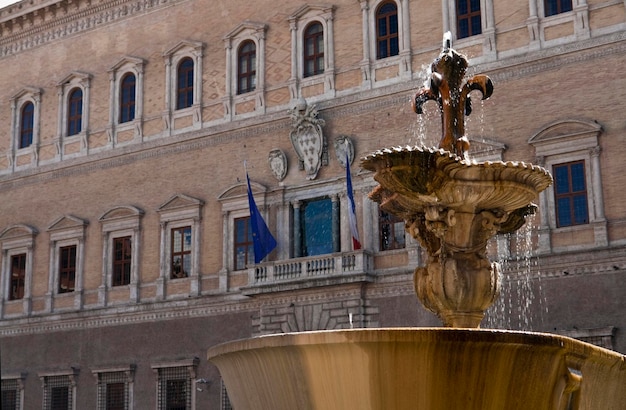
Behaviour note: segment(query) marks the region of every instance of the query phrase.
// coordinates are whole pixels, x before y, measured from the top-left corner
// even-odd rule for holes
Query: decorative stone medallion
[[[327,152],[326,142],[321,128],[326,122],[322,119],[318,118],[318,111],[315,105],[308,105],[304,99],[300,99],[294,108],[289,111],[292,121],[292,129],[290,133],[290,138],[293,146],[298,156],[300,164],[300,169],[304,169],[306,174],[306,179],[312,180],[316,178],[319,170],[323,162],[323,155]]]

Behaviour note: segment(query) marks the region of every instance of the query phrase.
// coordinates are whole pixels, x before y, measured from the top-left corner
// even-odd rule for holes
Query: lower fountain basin
[[[428,328],[388,328],[306,332],[270,335],[226,343],[208,349],[208,359],[220,369],[234,409],[274,410],[421,409],[507,410],[623,409],[626,402],[626,356],[566,337],[539,333],[470,329]]]

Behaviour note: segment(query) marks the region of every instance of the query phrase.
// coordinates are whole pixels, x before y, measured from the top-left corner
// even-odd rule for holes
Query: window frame
[[[141,229],[141,220],[145,214],[143,210],[134,206],[127,205],[114,207],[105,212],[99,219],[101,225],[103,249],[102,281],[99,290],[99,304],[108,305],[112,303],[136,303],[139,299],[139,257],[141,253],[142,240]],[[130,283],[117,286],[113,286],[114,240],[123,237],[130,237],[131,245],[130,278]],[[120,298],[120,293],[128,291],[126,298]],[[115,301],[111,300],[111,293],[116,293]]]
[[[569,0],[569,7],[571,7],[567,10],[562,10],[563,7],[562,3],[566,0],[553,0],[557,3],[556,6],[556,11],[552,13],[549,13],[548,6],[549,8],[549,3],[548,5],[549,0],[542,0],[543,2],[543,16],[546,17],[550,17],[565,13],[567,13],[573,11],[573,1]]]
[[[191,273],[191,266],[193,259],[192,255],[193,241],[193,227],[190,225],[186,225],[182,226],[175,226],[170,228],[170,247],[169,262],[170,266],[169,268],[170,274],[169,279],[172,280],[189,277]],[[179,275],[175,269],[177,257],[181,262],[179,263],[182,269]],[[184,268],[186,264],[185,260],[189,260],[190,272],[185,272]],[[187,234],[189,237],[189,249],[186,249],[186,243]],[[176,246],[178,236],[180,236],[180,247]]]
[[[380,60],[397,56],[400,52],[400,29],[398,3],[394,0],[385,0],[378,4],[374,13],[376,25],[375,23],[376,51],[376,59]],[[380,34],[380,22],[384,19],[387,30],[387,34]],[[388,5],[392,5],[395,7],[394,12],[383,12],[382,9]],[[390,18],[395,16],[396,24],[395,32],[392,32],[392,26]],[[393,54],[392,47],[392,41],[396,39],[398,51]],[[386,44],[385,51],[386,51],[385,55],[382,55],[380,46],[382,41]]]
[[[125,235],[123,236],[118,236],[112,237],[112,246],[113,250],[112,259],[112,271],[111,286],[113,287],[130,285],[132,273],[132,247],[132,235]],[[121,242],[121,246],[122,248],[120,258],[118,258],[118,243]]]
[[[455,0],[456,6],[456,27],[457,39],[463,39],[476,36],[482,34],[482,23],[483,19],[481,6],[479,0],[479,7],[478,11],[471,11],[471,0],[464,0],[467,4],[468,9],[467,13],[461,14],[459,9],[460,7],[460,0]],[[478,16],[479,16],[481,22],[477,32],[473,30],[474,26],[472,23],[472,18]],[[466,19],[468,23],[468,32],[466,36],[461,33],[461,22]]]
[[[19,374],[9,374],[3,375],[1,382],[1,389],[3,399],[5,396],[5,391],[15,391],[15,409],[24,410],[24,384],[26,377],[27,373],[21,373]]]
[[[233,219],[233,263],[233,270],[246,270],[248,265],[254,265],[254,249],[252,237],[251,217],[249,216],[237,217]],[[237,225],[238,221],[245,221],[245,240],[239,240]],[[245,248],[244,257],[244,266],[240,266],[238,262],[238,253],[237,251],[240,247]]]
[[[61,217],[51,224],[48,229],[50,248],[50,271],[48,289],[46,296],[46,311],[51,312],[57,310],[56,301],[68,298],[73,299],[73,306],[63,305],[65,309],[79,310],[83,308],[84,276],[84,255],[87,221],[72,215],[66,215]],[[61,249],[72,246],[76,246],[76,262],[74,282],[74,289],[70,292],[59,292],[61,275],[60,274],[60,267]]]
[[[229,32],[224,38],[224,43],[226,54],[226,95],[223,100],[227,120],[237,117],[244,118],[265,113],[266,106],[265,101],[265,36],[267,29],[267,24],[249,21],[245,21]],[[255,88],[245,93],[239,93],[239,54],[240,46],[248,41],[254,42],[256,51],[255,70],[256,83]]]
[[[297,100],[308,89],[318,89],[312,86],[323,84],[323,95],[330,97],[335,96],[335,68],[334,45],[334,23],[335,5],[312,5],[306,4],[297,9],[288,19],[291,33],[291,76],[288,82],[291,100]],[[323,64],[324,68],[323,72],[308,76],[305,73],[306,66],[305,61],[305,33],[308,27],[316,23],[321,23],[324,48]],[[317,96],[307,96],[310,100],[315,100]]]
[[[19,138],[18,149],[22,149],[27,148],[32,145],[33,141],[34,125],[35,107],[32,101],[26,101],[20,108],[19,134]],[[30,106],[30,111],[28,117],[26,114],[26,108]],[[26,125],[25,121],[27,118],[28,120]],[[25,136],[28,139],[25,142]]]
[[[77,254],[78,250],[78,246],[74,243],[66,244],[58,247],[58,268],[57,266],[58,277],[56,291],[57,294],[71,293],[76,290]],[[67,290],[63,290],[63,283],[67,282]],[[65,261],[67,261],[67,267],[63,266]]]
[[[204,201],[184,194],[176,194],[157,209],[160,216],[161,232],[160,255],[160,275],[157,281],[157,297],[163,299],[167,297],[188,296],[198,296],[200,292],[200,286],[201,276],[199,271],[200,267],[200,258],[201,218]],[[172,268],[172,235],[173,229],[191,227],[191,248],[190,252],[191,262],[191,271],[187,277],[174,278]],[[189,287],[186,293],[176,293],[165,290],[175,283],[181,284],[188,283]],[[178,291],[183,292],[181,285],[175,285]]]
[[[165,112],[163,117],[165,125],[165,135],[170,135],[181,132],[190,128],[195,129],[199,129],[202,124],[202,96],[203,52],[205,45],[201,42],[188,40],[184,40],[179,42],[163,54],[166,78],[165,85]],[[186,59],[190,59],[193,63],[193,75],[192,104],[183,108],[177,108],[178,100],[178,71],[179,65]],[[191,116],[191,126],[187,119]],[[179,125],[179,120],[184,125]]]
[[[125,56],[108,70],[110,82],[109,113],[109,122],[108,126],[109,138],[109,143],[112,147],[141,141],[143,137],[143,111],[144,77],[144,67],[146,63],[143,59],[129,56]],[[134,75],[135,79],[134,90],[134,119],[127,121],[122,121],[123,99],[123,81],[130,74]]]
[[[119,123],[121,124],[134,121],[136,116],[137,96],[137,80],[136,76],[133,72],[129,71],[123,74],[120,83],[120,92],[119,115]],[[132,81],[127,81],[132,78]]]
[[[572,119],[574,120],[560,120],[550,123],[529,139],[529,144],[535,147],[536,160],[533,162],[551,171],[554,165],[563,164],[581,160],[585,160],[585,183],[587,190],[588,224],[561,227],[557,226],[554,185],[550,186],[539,194],[540,219],[538,252],[552,252],[551,235],[567,232],[573,232],[590,229],[593,233],[593,243],[577,245],[565,245],[568,250],[574,250],[592,247],[601,247],[608,246],[608,238],[607,223],[604,213],[604,203],[602,185],[599,137],[602,131],[602,126],[594,121]]]
[[[392,214],[386,212],[379,208],[378,218],[379,246],[379,251],[385,251],[403,249],[407,248],[406,232],[404,226],[405,222],[400,218]],[[401,245],[396,240],[396,224],[402,223],[402,234],[404,241]],[[389,234],[392,244],[389,248],[385,246],[384,235],[384,226],[389,226],[390,229]],[[385,216],[389,216],[390,220],[384,220]]]
[[[88,136],[91,79],[93,78],[90,74],[79,72],[72,72],[57,84],[59,100],[57,131],[57,139],[60,145],[59,154],[60,159],[74,157],[86,154],[89,149]],[[70,103],[70,94],[78,89],[80,89],[82,95],[81,99],[80,126],[76,133],[69,135]],[[80,140],[80,150],[70,154],[65,154],[65,144],[73,144],[76,140]]]
[[[108,400],[107,388],[109,384],[115,383],[124,384],[124,403],[123,410],[134,409],[134,381],[136,366],[133,364],[124,366],[92,369],[92,373],[96,380],[97,385],[96,406],[96,410],[107,410]]]
[[[5,228],[0,234],[0,245],[2,253],[2,266],[1,289],[0,318],[9,316],[6,312],[6,305],[18,304],[22,304],[20,315],[29,315],[31,311],[32,301],[32,291],[34,248],[35,238],[38,233],[36,229],[24,224],[17,224]],[[10,299],[11,273],[11,264],[13,256],[25,254],[24,296],[19,299]]]
[[[325,38],[324,28],[321,22],[317,20],[315,20],[307,24],[303,31],[303,71],[302,76],[305,78],[323,74],[325,70],[325,65],[326,59],[324,51],[325,49]],[[308,70],[309,62],[312,62],[313,70]],[[311,29],[319,27],[319,30],[311,33]],[[321,68],[319,68],[319,63],[321,59]],[[309,49],[309,44],[313,48]],[[321,46],[322,51],[320,51],[320,42]]]
[[[333,237],[333,231],[336,229],[333,227],[334,209],[338,204],[336,198],[333,201],[333,196],[323,196],[305,199],[299,201],[299,206],[293,209],[294,215],[294,220],[299,220],[299,226],[294,225],[294,231],[299,229],[299,233],[294,232],[295,236],[299,235],[301,238],[300,249],[296,249],[297,245],[294,241],[294,254],[304,257],[313,257],[331,254],[339,250],[334,247],[337,240],[338,239]],[[327,252],[310,254],[308,245],[306,229],[306,210],[309,205],[326,201],[330,207],[328,210],[329,217],[323,219],[329,220],[330,230],[330,238],[323,241],[325,247],[329,246],[330,250]],[[295,216],[296,211],[300,213],[299,217]]]
[[[176,110],[180,110],[190,108],[194,103],[194,99],[195,65],[193,59],[190,57],[184,57],[177,63],[176,74],[177,81],[176,84]]]
[[[186,403],[186,408],[192,409],[196,409],[196,385],[197,369],[199,362],[198,358],[183,360],[172,362],[164,362],[152,364],[151,367],[155,375],[157,400],[156,408],[159,410],[167,410],[167,382],[173,380],[184,380],[185,384],[185,388],[188,392]]]
[[[42,384],[43,396],[43,404],[42,408],[45,410],[51,409],[52,404],[51,402],[53,393],[51,389],[56,388],[67,388],[68,397],[67,401],[68,406],[68,410],[76,410],[76,396],[77,390],[76,379],[80,369],[72,367],[71,370],[45,373],[38,373]]]
[[[42,89],[30,87],[25,87],[12,97],[10,102],[12,113],[11,120],[12,124],[11,129],[11,155],[14,159],[11,161],[13,169],[38,165],[39,158],[38,154],[40,135],[40,123],[41,99]],[[25,106],[30,103],[33,107],[31,142],[24,147],[21,142],[23,123],[23,111]],[[24,156],[31,156],[29,161],[23,161]],[[26,162],[28,165],[17,165]],[[20,161],[16,160],[20,157]]]
[[[587,199],[587,185],[585,180],[586,171],[585,173],[586,166],[584,159],[552,165],[552,174],[555,178],[554,182],[555,212],[556,224],[557,228],[580,225],[584,225],[589,223],[589,213]],[[585,189],[575,191],[573,185],[574,176],[573,173],[573,166],[582,164],[582,181]],[[584,198],[585,214],[584,221],[578,221],[576,217],[574,199],[581,196]],[[570,204],[568,208],[569,210],[569,215],[572,223],[566,224],[561,220],[566,217],[560,214],[560,210],[559,201],[562,199],[568,199]],[[557,177],[557,168],[565,168],[567,171],[567,185],[565,193],[560,191],[559,181]]]
[[[256,91],[257,71],[256,67],[257,55],[257,49],[256,44],[253,40],[247,39],[240,43],[237,49],[237,94],[240,95],[250,93]],[[246,85],[245,87],[241,85],[244,80]],[[245,67],[247,67],[244,72],[244,61],[246,62]],[[251,47],[247,50],[243,50],[247,47]]]

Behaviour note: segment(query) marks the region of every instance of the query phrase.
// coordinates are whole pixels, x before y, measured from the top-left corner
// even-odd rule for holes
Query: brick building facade
[[[416,242],[402,231],[402,224],[383,214],[366,195],[375,185],[371,174],[359,168],[359,158],[380,148],[410,144],[437,145],[441,122],[434,103],[418,118],[410,110],[409,99],[423,83],[446,30],[452,33],[454,48],[470,57],[471,71],[489,75],[495,83],[494,96],[482,103],[477,96],[466,126],[474,159],[533,162],[553,172],[556,184],[538,197],[539,212],[519,234],[495,239],[490,252],[505,266],[502,297],[485,320],[484,326],[562,333],[626,353],[626,213],[621,164],[626,151],[626,129],[622,90],[626,89],[626,6],[613,0],[443,1],[436,4],[411,0],[341,0],[324,4],[288,1],[142,0],[25,0],[0,10],[0,196],[0,343],[3,401],[19,408],[211,408],[229,408],[217,369],[204,358],[208,347],[227,341],[270,333],[355,327],[436,326],[440,321],[420,306],[413,291],[412,272],[424,257]],[[257,204],[279,245],[260,263],[255,265],[251,249],[245,164]],[[347,214],[345,157],[349,157],[361,249],[353,250]]]

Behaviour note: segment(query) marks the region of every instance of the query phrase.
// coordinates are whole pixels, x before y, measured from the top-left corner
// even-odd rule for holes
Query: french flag
[[[361,249],[361,244],[359,238],[356,221],[355,208],[355,204],[353,194],[352,182],[351,179],[350,164],[349,157],[346,151],[346,177],[347,185],[348,207],[348,216],[349,224],[351,232],[353,245],[353,250]]]

